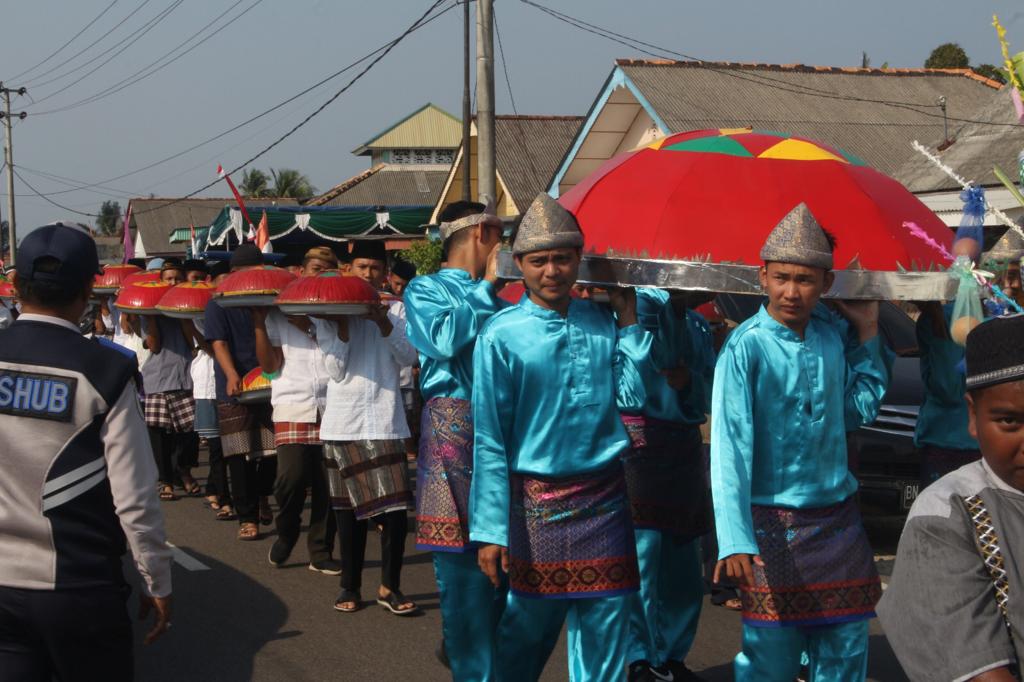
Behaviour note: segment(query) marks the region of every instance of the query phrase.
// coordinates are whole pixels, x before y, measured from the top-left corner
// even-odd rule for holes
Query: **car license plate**
[[[913,504],[919,492],[919,483],[904,483],[902,488],[901,501],[901,506],[904,511],[909,510]]]

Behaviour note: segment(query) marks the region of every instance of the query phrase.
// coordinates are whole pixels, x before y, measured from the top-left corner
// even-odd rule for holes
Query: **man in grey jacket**
[[[156,611],[156,622],[144,640],[151,643],[170,627],[171,559],[156,491],[156,468],[138,398],[136,360],[104,341],[84,339],[76,325],[91,296],[93,278],[99,267],[95,243],[84,230],[58,223],[29,232],[19,247],[15,287],[24,314],[8,329],[0,331],[0,650],[0,682],[48,680],[130,680],[133,676],[131,623],[125,606],[129,589],[122,573],[121,556],[130,548],[142,578],[141,615]]]

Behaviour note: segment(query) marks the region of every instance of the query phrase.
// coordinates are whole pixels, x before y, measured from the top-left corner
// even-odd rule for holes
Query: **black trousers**
[[[292,547],[297,543],[301,530],[301,519],[306,497],[306,490],[309,486],[312,492],[310,520],[307,536],[307,545],[311,564],[331,558],[335,529],[335,521],[330,508],[322,445],[294,444],[278,446],[277,451],[277,473],[273,491],[279,508],[275,523],[279,539]]]
[[[206,496],[216,496],[219,505],[231,505],[231,498],[228,483],[226,464],[223,454],[223,450],[220,437],[207,439],[208,447],[209,471],[207,480],[206,491]]]
[[[241,455],[225,458],[229,475],[232,501],[239,523],[259,523],[259,503],[260,497],[272,494],[274,481],[276,476],[277,458],[273,456],[250,460]]]
[[[0,682],[49,682],[54,679],[64,682],[91,682],[98,679],[107,682],[129,681],[133,679],[133,648],[131,624],[126,607],[129,588],[112,586],[108,588],[73,589],[53,591],[0,587]]]
[[[186,433],[176,433],[153,427],[147,427],[158,470],[159,482],[165,485],[172,485],[177,481],[181,481],[181,473],[196,465],[198,446],[198,436],[194,432]]]
[[[368,520],[357,520],[352,510],[335,510],[340,542],[340,558],[342,566],[341,583],[342,589],[357,591],[361,588],[361,576],[364,563],[368,528],[370,523],[380,527],[382,564],[381,569],[381,585],[392,591],[400,589],[400,581],[408,523],[407,511],[403,510],[390,512],[373,517]]]

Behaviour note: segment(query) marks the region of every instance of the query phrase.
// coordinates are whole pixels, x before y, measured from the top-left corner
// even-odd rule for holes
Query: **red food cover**
[[[256,367],[244,376],[242,382],[242,391],[252,391],[270,388],[271,384],[270,380],[264,375],[260,367]]]
[[[204,282],[186,282],[175,286],[166,291],[156,307],[162,311],[168,311],[198,313],[204,311],[207,304],[216,288],[214,285]]]
[[[297,278],[283,289],[275,301],[276,304],[299,304],[312,303],[335,304],[360,303],[380,303],[380,296],[371,285],[358,277],[344,276],[336,271],[327,271],[314,276]]]
[[[15,296],[14,286],[12,282],[6,279],[0,279],[0,299],[13,299]]]
[[[123,284],[125,279],[134,274],[142,272],[142,270],[137,266],[129,264],[109,264],[104,266],[102,274],[96,275],[94,282],[94,292],[99,293],[113,293]]]
[[[291,282],[295,279],[295,275],[284,269],[272,266],[263,266],[234,272],[227,276],[216,289],[216,296],[221,297],[256,295],[277,295]]]
[[[123,286],[118,294],[115,304],[119,309],[127,311],[153,311],[162,298],[171,287],[166,283],[159,281],[145,281]]]
[[[161,281],[161,273],[158,271],[141,271],[128,274],[122,280],[120,284],[121,287],[136,284],[142,282],[157,282]]]

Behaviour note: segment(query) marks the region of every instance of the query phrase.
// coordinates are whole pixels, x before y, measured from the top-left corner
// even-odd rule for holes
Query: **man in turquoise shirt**
[[[441,215],[441,236],[448,254],[447,265],[436,274],[412,278],[404,292],[408,338],[419,353],[421,367],[420,382],[424,401],[417,471],[417,548],[432,551],[435,574],[440,593],[443,635],[442,661],[448,661],[454,680],[474,682],[493,679],[492,660],[495,630],[503,608],[506,592],[503,585],[496,589],[477,567],[476,552],[469,542],[468,499],[473,463],[473,420],[469,403],[472,389],[472,356],[477,337],[486,320],[503,306],[497,295],[504,283],[496,275],[496,256],[502,236],[502,222],[482,204],[462,201],[446,206]]]
[[[700,555],[700,537],[710,530],[709,501],[701,428],[710,409],[710,392],[716,359],[709,328],[701,316],[687,307],[688,299],[696,299],[700,294],[670,293],[657,289],[640,289],[637,293],[638,322],[653,335],[651,360],[642,371],[647,398],[641,411],[623,413],[622,418],[632,443],[623,460],[635,531],[641,580],[640,592],[630,603],[629,682],[672,678],[680,682],[698,678],[683,664],[696,635],[704,592]]]
[[[650,350],[651,335],[636,324],[636,302],[632,290],[610,291],[611,308],[570,297],[580,262],[583,237],[574,217],[546,194],[540,194],[524,216],[512,247],[528,292],[515,306],[492,316],[479,337],[474,354],[473,416],[475,421],[474,472],[470,496],[470,540],[484,544],[477,553],[481,568],[497,586],[501,572],[508,572],[511,592],[498,628],[496,665],[499,681],[526,682],[538,679],[568,616],[569,663],[571,679],[596,682],[621,680],[626,665],[627,602],[639,585],[636,550],[620,458],[629,442],[618,411],[641,409],[645,396],[641,372]]]
[[[741,582],[743,602],[743,647],[734,664],[737,681],[791,681],[799,673],[801,652],[809,654],[812,680],[853,682],[866,678],[869,621],[882,590],[854,496],[858,484],[847,468],[846,431],[874,420],[888,381],[880,347],[877,303],[838,303],[838,309],[856,331],[859,345],[847,344],[835,322],[816,303],[833,282],[833,242],[802,203],[774,228],[762,249],[761,282],[768,296],[767,305],[733,332],[721,352],[715,375],[712,404],[711,473],[719,551],[716,579],[724,571]]]

